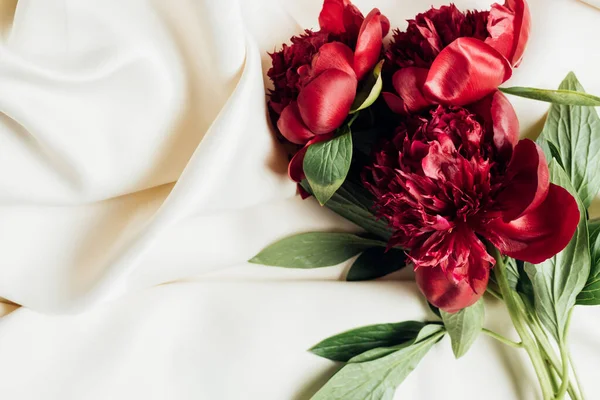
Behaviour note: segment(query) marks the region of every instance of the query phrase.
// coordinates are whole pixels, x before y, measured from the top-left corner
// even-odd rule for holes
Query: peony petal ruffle
[[[297,103],[292,101],[282,112],[277,122],[277,126],[282,135],[288,140],[293,143],[302,145],[306,143],[315,136],[313,132],[311,132],[302,120]]]
[[[374,8],[366,17],[360,29],[354,54],[354,69],[359,81],[371,70],[372,70],[379,60],[382,50],[382,41],[383,35],[382,18],[384,18],[378,9]]]
[[[355,77],[350,75],[339,69],[330,69],[323,72],[315,78],[303,88],[298,98],[298,106],[302,119],[311,131],[318,135],[332,132],[340,126],[348,115],[355,97],[357,86],[357,81]]]
[[[580,215],[577,202],[569,192],[560,186],[550,184],[547,196],[542,204],[537,208],[517,219],[507,223],[498,218],[490,222],[487,226],[487,232],[481,233],[503,253],[514,258],[535,264],[540,263],[553,256],[564,249],[573,236],[580,219]]]
[[[512,158],[506,171],[504,187],[496,199],[499,207],[502,211],[503,221],[508,222],[514,220],[538,207],[545,199],[548,193],[550,183],[548,166],[542,149],[535,143],[528,139],[523,139],[515,146]]]
[[[525,0],[507,0],[504,5],[494,4],[491,9],[488,20],[487,30],[491,36],[484,41],[488,44],[493,47],[504,56],[515,67],[519,65],[522,59],[529,37],[531,26],[531,18],[529,9]]]
[[[325,71],[331,69],[337,69],[342,71],[349,75],[354,76],[355,74],[353,66],[354,62],[354,55],[351,49],[346,45],[340,42],[332,42],[324,45],[320,48],[318,53],[313,58],[309,74],[309,80],[313,79]]]
[[[477,39],[462,37],[453,42],[439,53],[431,67],[424,88],[424,94],[429,98],[445,105],[461,106],[475,102],[494,92],[498,86],[510,78],[513,70],[505,57],[492,47]]]
[[[344,0],[324,0],[323,6],[318,19],[321,30],[324,30],[335,34],[339,34],[345,32],[344,16],[345,2]]]
[[[344,4],[345,6],[343,14],[343,18],[345,30],[348,35],[352,38],[357,38],[360,29],[363,22],[365,18],[358,8],[352,4],[349,0],[344,0]]]
[[[441,268],[446,274],[448,278],[455,282],[467,281],[472,288],[476,288],[476,281],[486,279],[487,271],[496,262],[487,252],[485,246],[475,234],[470,227],[464,224],[457,225],[439,218],[430,226],[429,230],[435,229],[429,237],[421,246],[413,248],[408,255],[414,264],[416,272],[422,268]]]
[[[509,160],[512,156],[512,152],[519,139],[519,122],[515,111],[512,105],[502,92],[496,90],[495,92],[470,106],[470,109],[486,121],[486,129],[493,133],[493,142],[504,160]]]
[[[355,37],[358,33],[360,27],[364,20],[364,16],[357,7],[352,4],[349,0],[324,0],[323,7],[319,16],[319,23],[321,30],[337,34],[347,33]]]
[[[479,279],[473,281],[472,287],[467,280],[455,281],[439,267],[424,267],[416,270],[415,275],[417,284],[420,290],[430,303],[446,312],[453,313],[457,312],[476,303],[486,290],[489,278],[489,267],[482,267],[483,276]]]
[[[415,67],[408,67],[399,70],[392,76],[392,84],[402,102],[403,108],[402,114],[406,114],[416,112],[428,107],[433,103],[424,96],[423,89],[429,72],[427,69]],[[394,98],[391,98],[393,104],[388,103],[392,111],[396,112],[400,105]],[[387,103],[388,96],[383,96]]]

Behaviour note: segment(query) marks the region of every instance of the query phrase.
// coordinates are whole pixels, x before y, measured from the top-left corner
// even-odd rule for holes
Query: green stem
[[[348,127],[351,127],[353,123],[358,117],[360,115],[360,111],[355,112],[353,115],[350,119],[347,124]]]
[[[553,389],[554,392],[558,392],[559,388],[557,377],[558,374],[555,371],[549,359],[543,356],[545,355],[543,353],[542,355],[545,360],[546,367],[550,377]]]
[[[572,314],[572,309],[568,314],[563,334],[559,341],[559,348],[561,357],[562,369],[562,383],[558,393],[557,392],[556,400],[563,400],[566,394],[569,384],[569,362],[568,351],[566,347],[567,338]]]
[[[496,261],[496,266],[494,269],[496,277],[501,293],[514,326],[522,341],[523,346],[527,352],[537,375],[544,399],[553,399],[552,383],[544,362],[539,352],[537,344],[531,335],[525,323],[519,304],[515,298],[517,295],[510,287],[507,277],[506,267],[503,258],[497,249],[493,247],[492,254]]]
[[[495,332],[485,328],[483,328],[481,332],[501,342],[502,343],[515,348],[523,348],[523,346],[522,342],[517,343]]]
[[[515,303],[521,315],[525,316],[527,324],[533,335],[535,340],[539,346],[539,350],[545,359],[551,363],[553,368],[560,377],[562,383],[562,378],[561,374],[563,370],[561,362],[555,353],[546,333],[540,323],[538,318],[529,313],[523,300],[519,295],[515,295],[514,298]],[[576,387],[579,393],[582,391],[567,377],[569,381],[568,392],[572,399],[573,400],[581,400],[582,396],[575,391]],[[547,368],[548,375],[552,378],[553,371]]]
[[[576,368],[571,355],[569,351],[569,360],[574,377],[577,384],[578,389],[579,393],[579,398],[583,399],[584,397],[583,388]],[[573,397],[571,393],[569,392],[572,398]]]
[[[536,318],[530,318],[530,322],[529,326],[540,347],[541,350],[544,357],[551,365],[556,373],[561,374],[562,370],[561,364],[559,358],[555,353],[547,335],[543,329],[538,319]],[[584,396],[580,395],[581,391],[580,386],[569,380],[569,385],[568,392],[572,400],[582,400]],[[578,392],[575,392],[577,388]]]

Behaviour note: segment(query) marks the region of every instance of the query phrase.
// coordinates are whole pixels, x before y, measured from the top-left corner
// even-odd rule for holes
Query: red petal
[[[547,196],[542,204],[538,207],[520,218],[509,223],[504,222],[499,218],[489,223],[485,235],[502,253],[515,258],[535,264],[540,263],[556,254],[565,248],[573,236],[580,219],[580,214],[576,201],[568,191],[558,185],[550,184]]]
[[[297,191],[300,196],[301,196],[302,200],[304,200],[312,196],[311,195],[309,192],[307,192],[298,182],[297,187]]]
[[[358,80],[361,80],[368,72],[374,68],[380,57],[382,49],[382,39],[383,37],[381,12],[375,8],[366,17],[360,29],[354,54],[354,67]]]
[[[390,22],[388,18],[382,14],[380,17],[380,21],[382,29],[382,37],[386,37],[389,32],[390,28]]]
[[[324,0],[323,6],[318,19],[321,30],[324,30],[335,34],[339,34],[345,32],[344,17],[343,19],[345,5],[343,0]]]
[[[410,113],[422,110],[433,104],[423,95],[423,89],[429,72],[427,69],[415,67],[409,67],[398,70],[392,77],[392,83],[397,93],[404,103],[405,113]]]
[[[382,92],[382,96],[388,106],[392,112],[399,114],[405,114],[407,113],[405,105],[403,100],[395,94],[390,92]]]
[[[303,169],[303,161],[307,150],[309,146],[313,144],[331,139],[333,137],[332,133],[327,135],[320,135],[316,136],[294,155],[288,166],[288,174],[291,179],[296,182],[301,182],[305,177]]]
[[[479,40],[473,38],[463,37],[456,40],[441,51],[432,64],[425,84],[424,95],[442,104],[460,106],[475,102],[492,93],[501,84],[510,78],[512,71],[511,66],[503,55],[490,46]]]
[[[323,72],[302,89],[297,100],[302,119],[306,124],[310,130],[316,134],[323,134],[332,132],[340,126],[348,115],[355,97],[357,85],[357,81],[355,77],[337,69],[330,69]]]
[[[485,246],[470,228],[464,224],[457,225],[452,229],[447,229],[442,222],[438,228],[423,244],[412,249],[408,255],[414,264],[418,283],[421,290],[431,303],[445,310],[450,309],[458,309],[466,307],[478,299],[485,290],[489,274],[489,270],[495,261],[487,252]]]
[[[293,157],[288,166],[288,174],[291,179],[296,182],[301,182],[305,177],[303,169],[303,161],[308,147],[305,146],[296,153]]]
[[[356,6],[352,5],[350,1],[344,0],[343,21],[346,33],[352,38],[357,38],[361,26],[365,18],[358,8]]]
[[[506,158],[510,158],[514,147],[517,143],[519,139],[519,122],[515,111],[512,105],[502,92],[496,91],[470,107],[475,113],[485,119],[486,123],[493,131],[493,141],[502,156]]]
[[[311,77],[309,78],[313,79],[325,71],[331,69],[337,69],[343,71],[349,75],[354,76],[355,74],[353,66],[354,62],[354,55],[351,49],[346,45],[340,42],[332,42],[324,45],[320,48],[318,53],[313,57],[310,73]]]
[[[508,166],[505,178],[505,185],[502,191],[496,199],[500,208],[503,210],[503,218],[505,222],[511,221],[537,208],[546,198],[550,184],[549,179],[549,172],[546,160],[542,149],[535,143],[527,138],[518,142],[514,150],[512,158]]]
[[[521,61],[528,41],[531,25],[531,19],[529,9],[525,0],[507,0],[503,6],[496,4],[492,5],[488,20],[487,30],[491,36],[484,41],[488,44],[504,55],[509,62],[514,66],[518,66]]]
[[[457,282],[446,274],[440,267],[424,267],[416,270],[416,281],[419,288],[431,304],[449,313],[454,313],[459,311],[476,303],[486,290],[489,277],[489,267],[483,267],[484,274],[480,279],[474,280],[474,287],[471,286],[467,280]]]
[[[304,123],[301,118],[298,106],[296,102],[292,102],[283,110],[277,123],[277,126],[282,135],[291,142],[297,144],[304,144],[314,137],[314,133],[309,130]]]

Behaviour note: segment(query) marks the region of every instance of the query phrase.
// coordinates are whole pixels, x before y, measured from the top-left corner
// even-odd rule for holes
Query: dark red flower
[[[374,194],[377,215],[388,220],[394,232],[389,245],[405,248],[414,264],[420,289],[433,304],[449,312],[453,312],[473,304],[484,292],[494,260],[487,252],[483,239],[487,240],[508,256],[534,263],[538,263],[556,254],[566,246],[573,235],[579,220],[579,211],[575,199],[564,189],[549,182],[549,172],[543,152],[535,143],[527,139],[518,141],[518,123],[514,110],[502,93],[497,91],[468,108],[439,106],[431,111],[428,116],[407,116],[397,129],[394,137],[383,144],[363,176],[365,185]],[[557,209],[561,209],[562,219],[552,218]]]
[[[477,101],[493,92],[501,84],[511,77],[513,68],[520,63],[529,36],[530,26],[530,15],[526,0],[507,0],[504,5],[494,4],[490,11],[473,11],[461,12],[453,5],[434,8],[410,21],[406,31],[395,30],[393,41],[386,55],[388,71],[395,72],[392,83],[396,93],[387,92],[383,95],[391,108],[397,113],[407,113],[419,111],[432,104],[439,104],[461,106]]]
[[[301,76],[298,70],[302,71],[301,67],[309,67],[313,57],[317,53],[321,46],[328,42],[330,36],[328,32],[323,31],[315,32],[306,30],[302,35],[291,37],[291,45],[283,44],[281,50],[270,54],[272,61],[272,66],[267,73],[273,84],[274,88],[269,91],[269,105],[277,114],[281,114],[283,110],[291,101],[295,100],[298,96],[301,85]]]
[[[438,9],[432,8],[426,12],[418,15],[412,20],[408,20],[409,24],[406,31],[394,30],[393,40],[386,54],[386,58],[391,66],[395,69],[410,67],[429,68],[441,50],[449,45],[460,37],[472,37],[483,41],[489,37],[487,27],[489,11],[472,11],[462,12],[452,3],[448,6],[443,6]]]
[[[382,40],[389,30],[389,21],[377,9],[373,9],[365,18],[356,7],[347,0],[325,0],[319,17],[320,31],[314,32],[307,30],[303,35],[292,38],[292,46],[283,45],[282,50],[271,55],[273,64],[268,74],[275,88],[270,91],[269,107],[278,115],[277,126],[281,134],[290,142],[301,146],[305,146],[330,138],[332,133],[340,127],[349,114],[355,97],[358,83],[379,61],[382,51]],[[303,177],[302,162],[306,148],[298,152],[290,165],[290,176],[296,181]]]

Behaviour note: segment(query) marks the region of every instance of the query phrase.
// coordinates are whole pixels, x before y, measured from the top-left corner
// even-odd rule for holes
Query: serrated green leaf
[[[326,204],[326,207],[371,233],[387,241],[391,236],[391,231],[386,221],[382,219],[377,219],[372,212],[373,203],[367,190],[347,180],[338,190]]]
[[[404,251],[399,249],[391,249],[387,251],[382,247],[368,249],[359,256],[350,269],[346,278],[347,281],[363,281],[376,279],[384,276],[401,269],[406,266],[406,255]]]
[[[588,220],[589,241],[590,245],[591,265],[590,273],[588,279],[584,288],[577,298],[577,304],[584,305],[600,305],[600,220]]]
[[[303,163],[303,169],[310,186],[313,194],[320,204],[324,205],[334,194],[344,182],[350,168],[353,150],[352,143],[352,135],[348,126],[342,127],[339,135],[330,140],[311,145],[307,150]]]
[[[478,302],[471,306],[452,314],[441,310],[441,316],[445,327],[451,339],[452,348],[456,358],[462,357],[470,348],[477,338],[481,331],[483,326],[485,314],[485,309],[482,297]]]
[[[440,330],[435,334],[409,345],[401,348],[385,356],[368,361],[348,363],[336,374],[313,396],[311,400],[392,400],[397,388],[414,369],[425,355],[438,340],[444,335],[444,331]]]
[[[317,355],[336,361],[347,361],[369,350],[377,348],[394,346],[416,339],[419,333],[427,324],[421,322],[411,321],[407,321],[399,323],[381,324],[367,326],[355,329],[327,338],[309,350]]]
[[[544,128],[538,141],[543,147],[547,146],[546,152],[550,152],[552,158],[547,156],[549,161],[554,157],[564,169],[571,181],[586,210],[600,190],[600,139],[600,119],[596,111],[593,107],[576,106],[553,104],[550,109]],[[569,90],[584,93],[584,89],[573,73],[569,74],[561,84],[560,89]]]
[[[562,341],[566,321],[571,308],[575,305],[577,297],[585,285],[589,275],[590,267],[590,259],[587,222],[585,216],[585,210],[574,189],[567,175],[554,159],[549,166],[551,182],[568,190],[577,200],[581,215],[579,224],[573,237],[565,249],[553,257],[536,266],[526,262],[525,269],[533,286],[535,311],[543,324],[558,342]]]
[[[384,60],[381,60],[375,67],[370,75],[365,80],[357,94],[351,108],[351,113],[355,113],[372,105],[380,95],[382,88],[382,81],[381,72]]]
[[[344,233],[315,232],[296,235],[281,240],[266,248],[248,262],[256,264],[281,267],[306,269],[333,266],[345,261],[371,247],[378,246],[386,247],[386,243],[378,240],[364,238],[353,234]]]
[[[580,106],[600,106],[600,97],[577,91],[565,89],[553,90],[541,89],[525,87],[511,87],[509,88],[498,88],[504,93],[517,96],[556,104]]]

